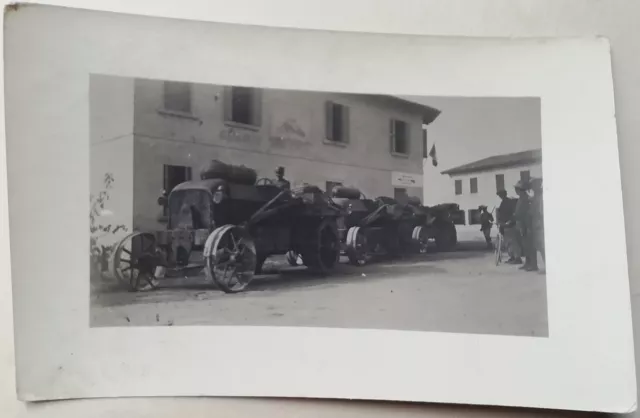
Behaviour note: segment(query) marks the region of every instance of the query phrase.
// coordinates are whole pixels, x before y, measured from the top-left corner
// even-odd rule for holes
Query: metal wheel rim
[[[135,291],[140,290],[141,279],[144,278],[146,283],[153,287],[153,272],[142,271],[138,262],[142,255],[148,255],[155,250],[156,241],[154,234],[136,232],[129,235],[122,239],[118,245],[114,254],[113,267],[113,271],[114,275],[119,282],[127,285],[129,289]],[[134,240],[138,237],[137,245],[134,245]],[[129,248],[126,247],[129,243]]]
[[[211,237],[213,242],[207,252],[207,271],[216,283],[220,287],[226,292],[234,293],[244,290],[253,277],[257,260],[257,255],[253,241],[246,231],[239,227],[228,225],[220,228],[213,232]]]

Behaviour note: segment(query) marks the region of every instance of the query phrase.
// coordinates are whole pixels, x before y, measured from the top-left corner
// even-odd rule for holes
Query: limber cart
[[[402,253],[409,253],[422,252],[426,250],[427,238],[423,228],[416,219],[413,213],[407,206],[387,197],[380,197],[375,200],[367,199],[358,189],[338,186],[331,191],[332,199],[346,213],[339,219],[339,231],[344,250],[353,265],[363,265],[369,262],[374,255],[382,255],[397,256]]]
[[[256,180],[256,172],[246,167],[231,166],[214,160],[208,170],[204,170],[200,180],[189,181],[176,186],[166,198],[159,199],[159,203],[167,205],[169,214],[167,229],[153,232],[134,232],[123,239],[115,249],[112,264],[113,274],[132,291],[156,287],[157,281],[168,276],[188,276],[193,269],[199,272],[204,268],[207,280],[214,283],[225,293],[243,292],[256,273],[260,272],[265,259],[270,255],[285,254],[290,251],[300,254],[309,271],[327,275],[339,261],[340,245],[337,224],[341,211],[316,186],[306,186],[292,190],[282,190],[267,179]]]

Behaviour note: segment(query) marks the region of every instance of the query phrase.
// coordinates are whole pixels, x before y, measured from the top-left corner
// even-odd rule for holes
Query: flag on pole
[[[435,144],[433,144],[431,149],[428,155],[431,157],[433,166],[437,166],[438,164],[436,150]]]

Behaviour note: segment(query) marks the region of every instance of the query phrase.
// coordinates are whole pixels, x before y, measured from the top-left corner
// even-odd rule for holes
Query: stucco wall
[[[476,209],[481,205],[486,205],[490,212],[501,203],[496,194],[496,181],[495,176],[498,174],[504,174],[504,187],[510,197],[517,197],[513,187],[520,179],[520,171],[529,170],[531,177],[538,177],[542,176],[542,168],[540,164],[536,164],[503,169],[499,169],[460,175],[444,176],[449,183],[445,189],[448,193],[448,197],[444,200],[459,204],[467,216],[467,223],[469,223],[468,212],[469,209]],[[470,178],[477,178],[478,185],[478,189],[477,193],[470,193]],[[456,195],[455,193],[455,180],[462,180],[462,195]]]
[[[90,80],[90,174],[91,194],[96,195],[104,189],[104,177],[106,173],[111,173],[114,179],[102,215],[98,217],[98,223],[106,226],[110,224],[114,225],[122,224],[131,230],[133,223],[133,81],[129,79],[98,75],[91,75]],[[105,245],[113,243],[126,232],[102,235],[99,242]]]
[[[326,181],[335,181],[360,188],[366,196],[393,196],[392,171],[422,174],[422,118],[419,113],[382,99],[343,94],[273,90],[262,90],[262,125],[257,129],[241,128],[224,122],[224,86],[196,84],[192,86],[192,117],[181,117],[162,112],[163,94],[163,82],[153,80],[136,80],[135,97],[135,161],[134,224],[141,229],[162,227],[157,219],[161,212],[156,200],[163,186],[163,164],[191,166],[194,178],[198,176],[200,167],[212,159],[249,166],[258,171],[258,177],[274,178],[274,169],[281,165],[286,167],[286,177],[294,186],[304,182],[314,184],[324,189]],[[328,99],[348,106],[350,114],[349,143],[343,146],[325,142],[325,103]],[[389,122],[391,118],[403,120],[410,124],[410,157],[395,156],[390,153]],[[408,195],[422,197],[422,188],[407,188]],[[283,128],[285,122],[296,127],[297,134]]]

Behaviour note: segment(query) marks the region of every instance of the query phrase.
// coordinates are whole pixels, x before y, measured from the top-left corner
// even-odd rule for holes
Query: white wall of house
[[[133,99],[134,85],[133,80],[111,76],[91,75],[90,80],[90,192],[94,196],[104,189],[103,181],[106,173],[112,173],[114,180],[104,210],[98,220],[103,226],[123,224],[130,230],[133,226],[133,182],[134,178],[133,163],[133,122],[134,114]],[[105,245],[112,244],[126,233],[122,233],[101,235],[99,242]]]
[[[243,164],[256,170],[259,177],[274,178],[274,169],[280,165],[286,167],[286,178],[294,185],[308,183],[324,188],[325,182],[332,181],[359,188],[367,197],[393,196],[392,172],[397,171],[422,176],[422,115],[412,107],[406,107],[383,99],[343,94],[273,90],[262,90],[262,119],[259,127],[253,128],[225,122],[224,113],[225,90],[223,86],[192,84],[191,115],[180,115],[163,111],[163,82],[151,80],[136,80],[135,95],[135,155],[134,224],[141,229],[153,229],[162,227],[158,220],[162,210],[157,204],[157,198],[163,187],[163,168],[165,164],[192,167],[193,179],[198,177],[200,168],[210,160],[216,159],[235,164]],[[350,123],[348,144],[329,143],[325,139],[325,104],[327,100],[348,106]],[[410,151],[408,156],[393,155],[390,151],[389,123],[392,118],[406,121],[410,126]],[[422,187],[406,188],[410,196],[422,197]]]
[[[478,98],[438,97],[418,98],[412,97],[407,99],[432,106],[442,111],[440,115],[428,128],[428,149],[435,143],[439,162],[438,166],[434,167],[430,159],[424,161],[424,202],[431,205],[448,201],[451,197],[450,176],[440,174],[445,170],[492,156],[541,148],[541,133],[540,102],[539,98]]]
[[[500,200],[497,195],[496,175],[500,174],[504,175],[504,187],[510,197],[516,197],[514,186],[520,179],[520,171],[529,170],[531,177],[542,177],[542,169],[540,164],[530,164],[515,167],[498,169],[466,174],[447,176],[448,184],[444,190],[448,191],[448,196],[444,197],[446,201],[459,204],[460,208],[464,210],[467,216],[467,225],[469,222],[469,209],[476,209],[481,205],[486,205],[490,212],[500,204]],[[477,178],[477,193],[471,193],[470,183],[472,178]],[[462,193],[458,195],[455,194],[455,184],[456,180],[461,181],[462,187]]]

